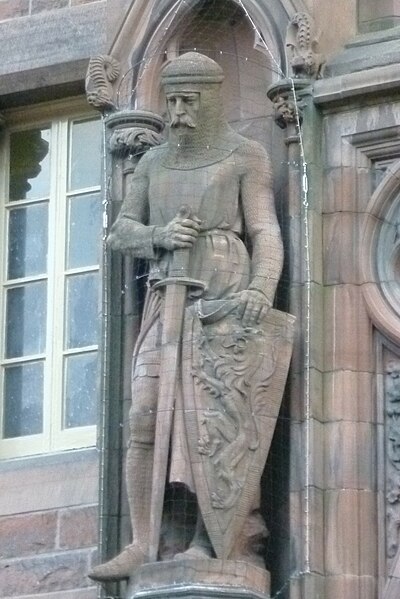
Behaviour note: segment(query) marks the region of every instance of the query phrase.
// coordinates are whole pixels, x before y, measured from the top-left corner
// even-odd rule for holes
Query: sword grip
[[[182,278],[188,277],[189,273],[190,253],[190,248],[179,248],[174,250],[172,264],[169,270],[169,277],[176,278]],[[178,212],[178,216],[182,218],[193,218],[192,210],[190,206],[184,203],[180,208]]]

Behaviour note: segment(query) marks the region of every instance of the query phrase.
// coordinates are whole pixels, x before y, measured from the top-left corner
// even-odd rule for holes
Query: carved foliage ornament
[[[113,98],[113,88],[112,84],[116,81],[120,73],[119,62],[112,57],[107,55],[99,55],[90,59],[86,79],[86,87],[87,101],[95,108],[102,111],[115,109],[115,104]]]
[[[301,12],[295,14],[292,18],[289,25],[287,33],[286,44],[288,59],[292,72],[292,76],[296,78],[311,78],[315,79],[321,77],[321,72],[325,59],[323,55],[315,51],[318,43],[318,37],[315,31],[313,19],[305,12]]]
[[[136,156],[144,153],[150,148],[160,144],[162,140],[162,136],[158,133],[146,127],[130,127],[125,129],[118,129],[114,131],[111,137],[109,146],[111,153],[119,157]]]

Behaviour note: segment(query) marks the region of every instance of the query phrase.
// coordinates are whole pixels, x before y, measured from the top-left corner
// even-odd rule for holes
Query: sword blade
[[[176,394],[176,386],[180,364],[181,338],[187,290],[186,286],[174,283],[170,283],[166,288],[165,297],[163,330],[162,334],[160,378],[157,411],[151,501],[149,547],[149,559],[152,563],[157,560],[162,519],[164,497],[168,465],[169,447],[171,435],[173,412]]]

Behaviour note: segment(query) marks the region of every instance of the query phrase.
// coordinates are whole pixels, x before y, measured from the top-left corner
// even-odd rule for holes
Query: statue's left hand
[[[261,291],[254,289],[248,289],[231,295],[230,298],[239,300],[238,310],[239,318],[242,319],[243,326],[253,326],[259,323],[266,315],[272,304],[268,299]]]

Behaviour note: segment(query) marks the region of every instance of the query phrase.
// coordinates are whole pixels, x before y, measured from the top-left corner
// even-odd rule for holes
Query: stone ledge
[[[2,75],[46,67],[85,59],[105,49],[105,1],[66,8],[61,8],[46,14],[44,18],[40,13],[32,16],[20,18],[0,23],[0,33],[2,40],[0,51],[0,74]]]
[[[127,594],[127,599],[156,599],[164,597],[166,599],[171,596],[204,599],[211,597],[225,597],[264,599],[269,596],[270,582],[269,572],[251,564],[241,561],[210,559],[208,560],[195,560],[169,561],[147,564],[138,569],[130,579]]]
[[[316,81],[313,90],[313,96],[315,104],[322,105],[332,103],[339,103],[351,98],[355,98],[359,96],[367,97],[370,94],[386,93],[390,91],[400,91],[400,72],[398,64],[392,64],[383,67],[379,67],[363,71],[341,75]]]

